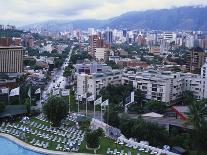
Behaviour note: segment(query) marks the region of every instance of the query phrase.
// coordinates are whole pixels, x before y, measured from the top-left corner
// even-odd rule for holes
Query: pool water
[[[6,138],[0,137],[0,155],[45,155],[40,153],[39,153],[26,149],[7,139]]]

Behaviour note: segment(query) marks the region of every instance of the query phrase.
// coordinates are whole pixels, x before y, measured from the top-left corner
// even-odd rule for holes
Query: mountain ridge
[[[80,29],[85,30],[90,27],[99,28],[106,28],[106,27],[122,29],[139,29],[162,30],[207,30],[207,21],[205,21],[207,14],[207,6],[188,6],[168,9],[151,10],[141,11],[135,11],[127,12],[119,16],[111,18],[106,20],[88,19],[83,20],[63,21],[56,21],[56,20],[44,22],[23,27],[21,28],[29,28],[37,26],[50,30],[54,30],[58,31],[66,29],[69,25],[73,25],[74,29]]]

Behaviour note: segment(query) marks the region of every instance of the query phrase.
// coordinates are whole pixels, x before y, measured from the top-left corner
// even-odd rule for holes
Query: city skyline
[[[1,5],[0,8],[0,16],[2,24],[11,24],[22,25],[29,24],[51,20],[66,20],[89,19],[106,19],[114,17],[130,11],[143,11],[153,9],[166,9],[175,7],[190,6],[207,6],[207,1],[203,0],[181,0],[183,1],[177,0],[169,0],[171,1],[163,0],[148,0],[144,2],[140,3],[140,1],[132,0],[116,0],[108,1],[110,0],[98,1],[93,0],[87,1],[75,0],[54,0],[50,1],[46,0],[24,0],[20,1],[16,0],[10,0],[6,1],[0,0]]]

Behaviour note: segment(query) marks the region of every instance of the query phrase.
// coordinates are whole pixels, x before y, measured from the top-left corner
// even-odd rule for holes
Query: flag
[[[92,95],[88,97],[87,100],[88,101],[94,101],[95,100],[95,96],[93,95]]]
[[[53,91],[53,95],[59,95],[59,89]]]
[[[30,87],[28,91],[28,95],[31,99],[31,88]]]
[[[100,106],[108,106],[109,104],[109,100],[108,99],[106,100],[100,104],[102,105]]]
[[[134,92],[135,91],[131,92],[129,96],[125,99],[125,102],[126,104],[134,102]]]
[[[20,88],[18,87],[14,89],[13,88],[10,92],[10,95],[8,96],[15,96],[19,95]]]
[[[84,94],[80,96],[83,98],[87,98],[87,93]]]
[[[102,103],[102,97],[101,97],[96,100],[94,102],[95,105],[98,105]]]
[[[8,94],[9,90],[8,88],[1,88],[0,90],[0,94]]]
[[[82,96],[80,95],[76,95],[76,100],[78,101],[82,101]]]
[[[41,88],[38,88],[35,92],[35,94],[40,94],[41,92]]]
[[[64,96],[69,96],[70,92],[69,90],[63,90],[62,92],[61,90],[61,95]]]

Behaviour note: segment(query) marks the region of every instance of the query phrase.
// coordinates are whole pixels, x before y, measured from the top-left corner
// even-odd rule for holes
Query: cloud
[[[128,11],[139,11],[151,9],[157,9],[174,7],[185,6],[203,5],[207,5],[207,0],[143,0],[84,0],[0,0],[0,17],[1,21],[9,22],[24,23],[22,24],[28,23],[32,23],[41,21],[57,19],[61,20],[88,19],[93,19],[91,18],[100,19],[105,19],[113,17],[119,15]]]

